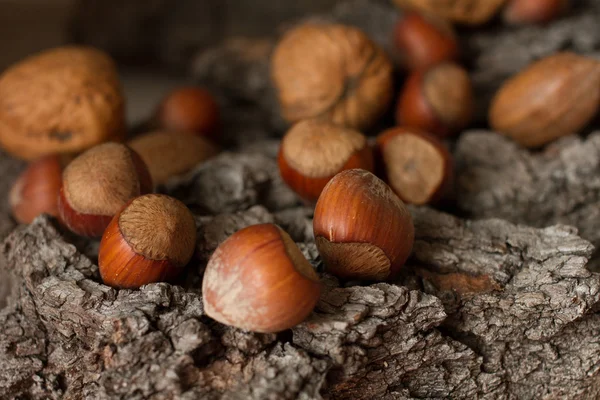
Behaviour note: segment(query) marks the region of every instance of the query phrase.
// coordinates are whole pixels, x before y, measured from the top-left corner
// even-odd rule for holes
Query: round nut
[[[497,14],[506,0],[392,0],[396,5],[404,9],[409,8],[417,9],[426,12],[437,14],[442,17],[457,23],[473,25],[479,25],[487,22]]]
[[[261,332],[277,332],[291,328],[303,321],[312,311],[319,298],[320,292],[320,284],[317,274],[288,234],[273,224],[258,224],[239,230],[218,246],[209,261],[204,275],[202,288],[205,311],[208,316],[222,323],[246,330]]]
[[[10,67],[0,77],[0,144],[10,153],[23,159],[33,159],[56,153],[76,153],[106,141],[119,141],[123,139],[125,131],[124,101],[115,65],[108,55],[98,50],[82,47],[63,47],[46,51],[28,58]]]
[[[287,133],[282,140],[278,158],[279,169],[283,180],[301,197],[310,202],[316,201],[328,181],[336,174],[345,169],[361,168],[369,171],[373,171],[373,157],[372,152],[365,136],[356,131],[333,124],[327,121],[317,120],[304,120],[294,125]]]
[[[384,52],[361,31],[353,27],[335,24],[310,24],[301,25],[287,32],[275,48],[271,63],[271,74],[278,96],[284,118],[289,122],[312,118],[323,118],[348,127],[361,130],[370,126],[388,109],[392,96],[392,64]]]

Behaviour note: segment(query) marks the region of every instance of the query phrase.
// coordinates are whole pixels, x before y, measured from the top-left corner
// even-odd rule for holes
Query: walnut
[[[8,151],[19,158],[30,159],[53,153],[73,153],[82,151],[96,144],[110,140],[122,140],[125,130],[124,101],[115,64],[108,55],[98,50],[90,48],[69,46],[49,50],[29,57],[7,69],[0,78],[0,144]]]
[[[373,124],[387,109],[392,98],[392,64],[386,54],[360,30],[346,25],[308,23],[296,27],[285,34],[274,51],[271,61],[271,75],[277,90],[283,116],[289,123],[308,118],[325,118],[354,129],[364,129]]]

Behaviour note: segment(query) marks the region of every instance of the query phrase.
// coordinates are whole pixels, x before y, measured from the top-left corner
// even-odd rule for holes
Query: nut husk
[[[482,24],[490,20],[499,10],[506,0],[392,0],[396,5],[403,8],[412,8],[431,13],[437,14],[454,22],[463,24],[476,25]]]
[[[588,123],[597,112],[600,102],[600,62],[592,59],[569,52],[561,52],[538,61],[504,83],[493,100],[489,114],[490,125],[497,131],[528,147],[538,147],[566,135],[576,133]]]
[[[76,153],[106,141],[121,141],[125,133],[124,101],[115,64],[109,56],[102,52],[93,48],[69,46],[52,49],[29,57],[7,69],[0,77],[0,144],[9,152],[18,157],[25,159],[33,159],[53,153]]]
[[[386,54],[361,31],[353,27],[337,24],[325,24],[307,23],[296,27],[286,33],[275,49],[271,61],[271,76],[277,91],[283,117],[290,123],[309,118],[325,118],[335,123],[359,130],[368,128],[388,109],[392,96],[392,64]]]

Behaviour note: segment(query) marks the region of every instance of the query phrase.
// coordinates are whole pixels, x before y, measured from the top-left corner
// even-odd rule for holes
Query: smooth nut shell
[[[503,14],[504,21],[510,24],[538,24],[548,22],[557,18],[568,8],[569,0],[510,0],[504,9]]]
[[[442,137],[446,137],[457,132],[466,127],[472,118],[474,107],[474,99],[471,81],[466,71],[461,67],[453,63],[442,63],[428,70],[413,72],[406,80],[399,97],[396,114],[396,120],[398,125],[416,128]]]
[[[164,195],[150,194],[133,199],[124,206],[122,211],[114,216],[103,234],[99,249],[98,261],[99,269],[103,282],[111,287],[134,289],[149,283],[172,280],[180,273],[191,258],[195,249],[196,239],[196,229],[194,217],[184,204],[174,198]]]
[[[119,141],[123,139],[125,131],[124,101],[115,64],[108,55],[98,50],[84,47],[62,47],[43,52],[25,59],[6,70],[0,77],[0,144],[10,153],[23,159],[34,159],[49,154],[79,152],[105,141]]]
[[[222,323],[246,330],[261,332],[276,332],[291,328],[304,320],[312,311],[319,298],[320,286],[317,274],[288,234],[273,224],[260,224],[241,229],[220,244],[211,257],[205,271],[202,288],[205,311],[208,316]]]
[[[315,202],[328,181],[336,174],[343,170],[357,168],[373,171],[373,154],[365,136],[358,132],[323,120],[304,120],[294,125],[286,134],[282,140],[278,157],[279,170],[283,180],[301,197],[309,202]]]
[[[316,205],[313,222],[313,229],[319,251],[329,272],[345,279],[385,280],[394,278],[411,253],[414,239],[414,227],[410,213],[401,200],[395,195],[390,187],[370,172],[358,169],[342,171],[331,179],[323,191]]]
[[[383,51],[361,31],[353,27],[336,24],[316,24],[311,23],[301,25],[287,32],[275,48],[271,61],[271,76],[277,91],[282,113],[288,123],[310,118],[324,118],[345,126],[361,130],[370,126],[388,109],[392,96],[392,63]]]
[[[11,206],[13,216],[20,223],[29,224],[39,215],[44,213],[54,216],[58,216],[58,196],[61,185],[62,177],[62,162],[60,157],[56,155],[53,155],[44,157],[29,164],[17,179],[11,189],[9,196],[9,202]]]
[[[216,139],[217,133],[220,123],[219,112],[219,108],[214,98],[211,93],[204,89],[195,87],[184,87],[171,91],[161,102],[156,113],[157,119],[161,128],[168,131],[187,133],[191,133]]]
[[[398,7],[405,8],[411,8],[439,15],[454,22],[465,24],[474,25],[482,24],[488,21],[496,15],[506,0],[392,0]]]
[[[446,21],[436,15],[413,12],[407,11],[399,20],[396,25],[394,31],[394,43],[404,63],[411,69],[415,69],[422,70],[445,61],[454,60],[458,58],[458,44],[456,36],[452,26]]]
[[[190,135],[184,135],[171,132],[155,131],[138,137],[130,141],[128,145],[139,154],[146,164],[149,170],[154,184],[163,184],[170,178],[184,173],[190,170],[198,164],[218,154],[218,147],[208,140],[202,137]]]
[[[563,136],[576,133],[586,125],[597,113],[600,102],[600,62],[592,59],[569,52],[562,52],[545,58],[534,63],[512,78],[505,82],[493,99],[489,115],[490,124],[493,129],[509,137],[526,147],[536,147],[541,146]]]

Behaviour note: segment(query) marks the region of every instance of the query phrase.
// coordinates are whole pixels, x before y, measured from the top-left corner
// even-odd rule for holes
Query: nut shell
[[[45,213],[55,217],[58,216],[58,196],[61,185],[62,177],[62,161],[60,157],[56,155],[53,155],[44,157],[29,164],[17,179],[10,191],[9,200],[13,215],[19,223],[29,224],[39,215]]]
[[[569,0],[510,0],[504,9],[503,14],[503,18],[505,22],[516,25],[523,24],[540,24],[549,22],[557,18],[568,8]]]
[[[488,21],[496,15],[506,0],[392,0],[396,5],[402,8],[417,9],[426,12],[433,13],[457,23],[473,25],[479,25]]]
[[[394,31],[394,43],[401,56],[403,62],[409,69],[418,70],[426,69],[437,64],[447,61],[456,60],[458,57],[458,43],[453,27],[445,20],[435,15],[419,13],[411,11],[406,11],[396,24]]]
[[[152,180],[155,184],[163,184],[171,177],[182,174],[188,171],[198,164],[214,156],[218,153],[218,148],[210,141],[202,137],[190,135],[183,135],[170,132],[156,131],[138,137],[130,141],[128,145],[138,153],[149,169]]]
[[[84,47],[63,47],[45,51],[30,57],[14,65],[5,71],[0,78],[0,144],[10,153],[23,159],[33,159],[56,153],[72,153],[79,152],[105,141],[121,141],[125,133],[124,101],[116,68],[110,57],[101,51]]]
[[[457,133],[468,125],[472,118],[474,110],[474,99],[471,81],[466,71],[461,67],[453,63],[442,63],[428,70],[413,72],[407,79],[399,97],[396,115],[396,120],[398,125],[416,128],[444,137]]]
[[[383,51],[361,31],[353,27],[336,24],[318,24],[310,23],[301,25],[287,32],[275,48],[271,61],[271,74],[278,96],[283,116],[289,122],[296,122],[302,119],[315,118],[324,118],[345,126],[361,130],[370,126],[388,109],[392,96],[392,63]]]
[[[414,240],[414,228],[411,216],[405,205],[393,192],[390,187],[370,172],[358,169],[342,171],[331,179],[323,191],[316,205],[313,222],[314,234],[319,251],[329,272],[344,279],[385,280],[394,278],[410,254]]]
[[[261,332],[277,332],[291,328],[304,320],[312,311],[318,300],[320,293],[320,284],[317,274],[288,234],[273,224],[260,224],[241,229],[220,244],[209,260],[203,280],[203,296],[205,311],[210,317],[222,323],[246,330]]]
[[[358,132],[323,120],[304,120],[294,125],[287,133],[282,140],[278,158],[279,170],[284,181],[300,196],[310,202],[316,201],[328,181],[336,174],[345,169],[360,168],[373,171],[373,155],[365,136]]]
[[[382,162],[385,176],[388,183],[397,195],[406,203],[421,205],[435,202],[443,198],[452,186],[453,178],[453,169],[452,156],[442,142],[434,136],[422,131],[396,127],[383,132],[377,137],[377,150],[379,158]]]
[[[569,52],[562,52],[537,61],[515,76],[505,82],[493,99],[489,114],[489,121],[493,129],[509,137],[524,146],[531,147],[541,146],[563,136],[576,133],[586,125],[597,113],[600,102],[600,62],[592,59]]]
[[[113,217],[130,199],[152,191],[152,180],[145,164],[136,152],[124,145],[115,143],[106,143],[88,150],[72,161],[63,172],[62,184],[58,200],[59,220],[73,232],[85,236],[101,236]]]
[[[103,282],[111,287],[134,289],[149,283],[172,280],[181,272],[194,253],[196,242],[196,229],[194,217],[190,211],[183,203],[169,196],[150,194],[133,199],[112,219],[103,235],[100,245],[98,259],[99,269]]]
[[[216,139],[220,123],[219,108],[214,98],[211,93],[204,89],[196,87],[182,87],[171,92],[162,100],[157,110],[156,114],[158,122],[161,128],[168,131],[187,133],[191,133]]]

